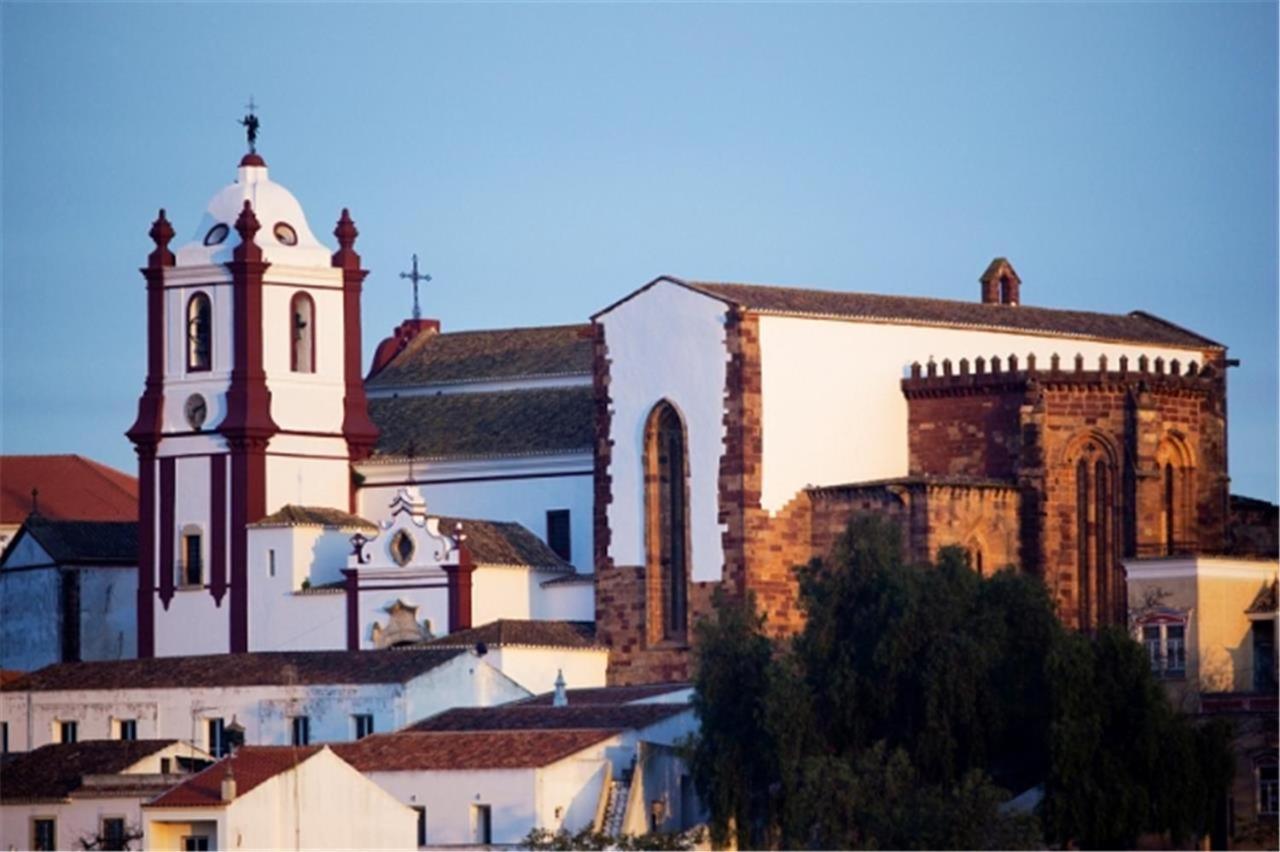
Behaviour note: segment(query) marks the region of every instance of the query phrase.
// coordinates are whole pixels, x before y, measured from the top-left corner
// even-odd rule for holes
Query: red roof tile
[[[32,510],[32,488],[38,489],[38,506],[40,514],[51,519],[113,521],[138,521],[138,485],[135,477],[78,455],[0,455],[0,523],[20,524]]]
[[[596,729],[592,730],[555,730],[407,732],[369,736],[356,742],[334,745],[334,752],[362,772],[389,771],[505,769],[542,767],[574,754],[618,734],[619,730]]]
[[[125,689],[293,685],[404,683],[467,652],[454,649],[411,649],[406,650],[316,651],[287,651],[64,663],[51,665],[0,686],[3,691],[115,690]]]
[[[0,769],[0,801],[61,799],[80,787],[85,775],[113,774],[121,772],[141,760],[179,741],[171,739],[157,740],[83,740],[75,743],[49,744],[25,753],[12,754]]]
[[[147,805],[147,807],[197,807],[222,806],[221,785],[229,766],[234,774],[237,798],[245,794],[275,776],[294,768],[321,750],[322,746],[295,747],[287,746],[245,746],[236,750],[234,754],[199,773],[168,791]]]
[[[558,707],[535,704],[524,704],[477,708],[453,708],[416,723],[403,730],[419,732],[442,731],[493,731],[591,729],[614,730],[631,730],[645,728],[690,710],[690,703],[593,704],[570,705]]]
[[[691,683],[675,683],[568,689],[566,693],[569,706],[589,705],[629,704],[688,689]],[[519,705],[552,705],[554,693],[548,692],[518,702]]]

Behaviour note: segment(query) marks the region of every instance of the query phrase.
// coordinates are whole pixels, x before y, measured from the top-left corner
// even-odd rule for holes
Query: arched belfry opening
[[[646,553],[646,608],[650,642],[686,642],[688,630],[689,539],[687,436],[683,419],[671,403],[665,400],[653,407],[646,423],[644,464]]]
[[[210,299],[204,292],[197,292],[189,300],[187,306],[187,372],[209,371],[212,366],[212,311]]]
[[[310,295],[304,292],[298,292],[292,296],[290,315],[291,350],[290,367],[292,372],[315,373],[315,305]]]

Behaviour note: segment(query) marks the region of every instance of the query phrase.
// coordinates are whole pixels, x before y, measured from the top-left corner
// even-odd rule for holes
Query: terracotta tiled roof
[[[367,382],[369,389],[420,385],[590,374],[592,369],[592,334],[590,325],[582,324],[418,335],[398,356]]]
[[[0,767],[0,799],[7,803],[17,800],[34,799],[46,800],[64,798],[81,786],[83,776],[91,774],[114,774],[179,741],[167,739],[163,740],[88,740],[67,744],[51,744],[23,753],[12,754]]]
[[[687,281],[666,276],[642,288],[664,280],[749,310],[778,314],[888,322],[1059,336],[1197,348],[1221,348],[1220,344],[1153,315],[1138,310],[1125,315],[929,298],[735,283]],[[597,318],[622,302],[619,302],[596,314]]]
[[[26,673],[22,671],[5,669],[0,669],[0,686],[16,680],[26,675]]]
[[[435,647],[471,648],[481,642],[490,647],[509,645],[579,648],[597,647],[594,638],[594,624],[589,622],[501,619],[473,628],[458,631],[430,641],[429,645]]]
[[[568,706],[600,704],[628,704],[658,697],[690,688],[691,684],[678,682],[674,683],[570,689],[566,690]],[[552,705],[554,695],[551,691],[523,700],[509,706]]]
[[[528,455],[591,450],[594,439],[593,390],[590,386],[502,392],[464,393],[376,398],[369,400],[369,412],[380,433],[374,455],[388,457],[444,458]]]
[[[404,683],[451,660],[464,652],[453,649],[413,649],[398,651],[375,650],[361,651],[305,651],[265,652],[54,664],[0,687],[3,691],[89,690],[237,686]]]
[[[1008,489],[1017,487],[1017,481],[955,474],[937,475],[918,474],[905,476],[858,482],[806,487],[805,491],[811,493],[825,493],[866,489],[882,488],[888,486],[928,486]]]
[[[20,524],[32,510],[32,488],[38,489],[38,512],[46,518],[109,521],[136,521],[138,517],[138,485],[135,477],[78,455],[0,455],[0,524]]]
[[[30,535],[49,555],[58,564],[136,565],[138,558],[138,525],[136,521],[106,521],[50,520],[40,516],[29,517],[6,548],[5,554],[11,551],[23,536]]]
[[[350,513],[327,507],[313,507],[290,504],[250,525],[256,527],[323,526],[347,529],[358,528],[372,530],[378,529],[373,522]]]
[[[1273,581],[1269,585],[1265,586],[1259,591],[1254,600],[1245,612],[1249,614],[1275,614],[1278,607],[1278,581]]]
[[[240,797],[266,781],[299,765],[321,750],[323,746],[292,747],[287,746],[244,746],[237,749],[233,755],[220,761],[173,788],[149,803],[146,807],[197,807],[222,806],[221,785],[229,766],[233,773],[236,785],[236,798]]]
[[[583,750],[619,733],[615,730],[592,729],[588,730],[543,730],[460,732],[407,732],[368,736],[354,743],[338,744],[333,747],[334,752],[362,772],[536,768],[548,765]]]
[[[544,571],[571,573],[575,570],[539,538],[522,525],[514,522],[501,522],[440,516],[440,528],[452,535],[460,522],[475,565],[492,565],[529,566]]]
[[[494,707],[452,709],[414,724],[403,730],[420,732],[437,731],[530,730],[584,729],[627,730],[643,728],[690,710],[692,705],[675,703],[615,704],[592,704],[574,705],[571,698],[567,706],[558,707],[535,704],[522,704]]]

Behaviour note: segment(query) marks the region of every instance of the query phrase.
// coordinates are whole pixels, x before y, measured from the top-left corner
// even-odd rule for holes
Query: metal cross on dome
[[[239,123],[246,128],[247,139],[250,153],[256,153],[256,141],[260,123],[255,111],[258,107],[255,103],[251,94],[249,102],[246,106],[248,113]]]
[[[419,273],[418,264],[418,257],[415,252],[412,256],[412,271],[408,273],[402,272],[398,275],[402,279],[412,280],[413,286],[414,303],[413,310],[413,320],[421,320],[421,315],[418,285],[420,281],[425,282],[429,282],[433,279],[429,274]]]

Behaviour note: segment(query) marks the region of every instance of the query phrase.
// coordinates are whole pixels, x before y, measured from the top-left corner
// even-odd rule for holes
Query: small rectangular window
[[[566,561],[571,561],[570,520],[570,510],[564,509],[546,511],[547,543],[550,549]]]
[[[7,754],[9,751],[9,735],[8,722],[0,722],[0,754]]]
[[[160,763],[160,770],[161,774],[167,775],[172,773],[172,758],[161,758]]]
[[[1147,650],[1150,662],[1151,670],[1158,673],[1161,669],[1161,651],[1160,626],[1143,626],[1142,634],[1143,643]]]
[[[374,733],[374,722],[372,714],[355,714],[352,716],[354,724],[354,739],[359,740]]]
[[[1185,672],[1186,663],[1185,652],[1185,627],[1181,625],[1167,625],[1166,630],[1166,665],[1167,673],[1171,676],[1182,676]]]
[[[182,839],[182,847],[185,852],[207,852],[209,849],[209,838],[206,836],[184,836]]]
[[[208,718],[207,723],[207,746],[209,753],[216,757],[224,757],[228,753],[225,732],[225,724],[223,718]]]
[[[1280,778],[1277,764],[1271,763],[1257,766],[1258,788],[1258,811],[1260,815],[1274,817],[1280,810]]]
[[[60,721],[58,724],[58,741],[61,743],[75,743],[78,739],[78,723],[75,721]]]
[[[291,724],[291,743],[295,746],[304,746],[310,744],[309,717],[305,716],[292,717]]]
[[[427,844],[426,815],[426,808],[421,806],[414,806],[413,808],[417,813],[417,845],[424,848]]]
[[[276,577],[276,553],[274,549],[268,549],[268,569],[270,577]]]
[[[185,584],[189,586],[201,586],[203,579],[202,552],[202,536],[197,533],[190,533],[183,536],[184,550]]]
[[[125,835],[125,819],[117,817],[106,817],[102,819],[101,836],[101,850],[125,850],[127,846]]]
[[[118,739],[124,741],[132,741],[137,739],[137,721],[134,719],[120,719],[118,722]]]
[[[483,845],[488,845],[492,843],[491,819],[491,806],[486,804],[471,805],[472,818],[473,842]]]
[[[56,837],[56,821],[52,818],[37,818],[32,821],[32,850],[57,850]]]

